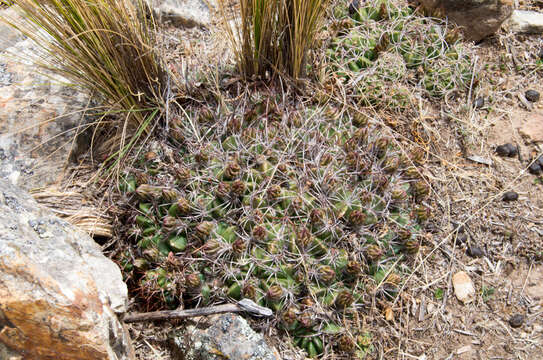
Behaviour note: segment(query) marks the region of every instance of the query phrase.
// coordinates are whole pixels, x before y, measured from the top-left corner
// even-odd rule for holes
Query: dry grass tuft
[[[327,0],[298,0],[290,1],[282,0],[278,1],[264,0],[240,0],[239,18],[229,21],[226,12],[227,5],[225,0],[220,0],[219,7],[223,24],[240,72],[247,78],[255,76],[265,76],[274,74],[285,75],[294,79],[298,79],[304,76],[308,53],[315,40],[315,35],[321,24],[326,8]]]
[[[149,132],[164,107],[163,94],[167,77],[163,61],[155,48],[155,35],[156,26],[149,10],[143,0],[99,0],[90,2],[83,0],[15,0],[15,5],[20,18],[3,19],[5,22],[36,42],[41,51],[36,62],[43,69],[65,78],[88,93],[98,97],[102,101],[107,114],[116,114],[115,118],[121,121],[101,121],[100,124],[116,131],[113,153],[120,158],[133,146],[138,136]],[[13,1],[0,0],[5,5]]]

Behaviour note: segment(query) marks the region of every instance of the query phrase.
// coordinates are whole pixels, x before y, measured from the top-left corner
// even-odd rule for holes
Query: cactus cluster
[[[453,91],[464,91],[473,81],[473,66],[466,46],[460,41],[458,29],[448,27],[441,20],[422,17],[407,6],[400,6],[386,0],[363,1],[358,9],[351,7],[349,16],[346,5],[339,5],[335,10],[337,36],[333,38],[327,51],[327,57],[331,65],[330,70],[349,83],[358,95],[362,104],[366,106],[382,106],[394,110],[403,110],[409,106],[409,90],[414,87],[422,89],[425,94],[432,97],[442,97]]]
[[[205,120],[194,110],[193,118],[173,122],[170,143],[142,156],[137,166],[123,177],[122,186],[131,207],[126,237],[130,242],[120,261],[132,292],[147,309],[178,306],[193,307],[247,298],[275,310],[277,329],[286,333],[313,358],[326,350],[347,353],[363,352],[372,347],[367,335],[351,328],[348,336],[342,327],[362,309],[368,289],[381,282],[387,285],[379,287],[389,299],[397,294],[401,279],[402,265],[419,250],[421,226],[429,219],[430,211],[424,201],[431,188],[416,168],[424,159],[424,154],[404,152],[395,145],[394,139],[382,136],[363,114],[316,107],[299,110],[275,105],[274,98],[264,96],[251,108],[241,114],[231,113],[227,121],[217,113],[217,120]]]

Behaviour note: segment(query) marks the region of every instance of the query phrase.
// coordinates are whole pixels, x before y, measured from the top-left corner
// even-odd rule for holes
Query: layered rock
[[[99,246],[87,235],[43,209],[27,194],[7,181],[0,180],[0,340],[9,350],[29,359],[79,360],[84,359],[132,359],[132,354],[129,335],[115,315],[126,310],[127,290],[118,267],[103,255]]]

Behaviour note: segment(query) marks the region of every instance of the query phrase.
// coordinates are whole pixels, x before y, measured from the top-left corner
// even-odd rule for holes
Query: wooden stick
[[[244,299],[235,304],[226,304],[214,306],[195,309],[181,310],[170,310],[142,313],[126,314],[122,320],[126,323],[163,320],[182,319],[193,317],[225,313],[233,313],[246,312],[258,316],[270,316],[274,313],[270,309],[260,306],[248,299]]]

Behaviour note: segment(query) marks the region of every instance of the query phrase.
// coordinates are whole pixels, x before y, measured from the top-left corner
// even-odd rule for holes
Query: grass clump
[[[361,358],[374,347],[370,336],[357,322],[359,314],[371,308],[371,296],[377,296],[383,304],[395,298],[423,239],[422,230],[430,215],[430,210],[424,202],[431,189],[415,168],[425,160],[420,152],[405,154],[395,144],[394,139],[382,135],[368,118],[358,113],[348,114],[330,106],[320,107],[282,104],[273,94],[265,93],[253,98],[254,104],[243,113],[230,112],[241,105],[232,101],[228,122],[187,108],[187,119],[174,121],[170,145],[154,147],[140,158],[134,170],[124,176],[128,210],[120,222],[127,225],[126,232],[129,241],[119,259],[132,293],[142,308],[178,307],[181,302],[187,308],[248,298],[274,310],[276,331],[286,334],[312,357],[332,353]]]
[[[308,59],[308,53],[314,43],[316,33],[321,25],[328,0],[240,0],[239,13],[234,20],[229,21],[226,15],[226,7],[225,0],[220,0],[219,4],[224,27],[238,66],[238,70],[247,78],[277,74],[284,75],[296,80],[305,75],[305,69]]]
[[[327,56],[330,66],[330,73],[340,78],[363,106],[379,107],[394,111],[403,111],[409,107],[413,90],[432,98],[442,98],[454,92],[460,93],[466,90],[472,83],[474,75],[471,59],[465,45],[460,41],[457,29],[447,27],[442,20],[421,17],[406,6],[398,6],[386,0],[372,0],[364,3],[358,9],[352,8],[348,11],[345,6],[338,6],[335,10],[337,36],[333,38],[327,51]]]
[[[155,49],[155,23],[143,0],[46,0],[16,0],[0,2],[4,4],[14,4],[21,18],[3,20],[34,41],[41,51],[37,63],[45,69],[70,81],[76,86],[94,96],[98,96],[109,114],[119,114],[117,118],[124,119],[121,123],[114,122],[112,128],[117,129],[117,137],[111,142],[121,149],[119,154],[126,153],[125,143],[133,144],[133,140],[129,141],[125,140],[127,135],[137,135],[150,131],[153,119],[164,107],[163,96],[166,80],[166,73],[162,59]]]

